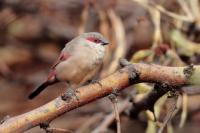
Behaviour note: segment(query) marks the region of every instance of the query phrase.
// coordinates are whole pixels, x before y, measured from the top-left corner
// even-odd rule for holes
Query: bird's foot
[[[113,89],[112,93],[107,97],[113,102],[117,102],[117,96],[119,96],[119,93],[117,89]]]
[[[61,99],[68,102],[74,98],[75,97],[77,101],[79,101],[79,97],[75,94],[78,93],[79,93],[79,91],[71,88],[68,88],[66,92],[61,96]]]
[[[102,84],[97,80],[90,80],[91,85],[92,84],[95,84],[96,83],[102,87]]]

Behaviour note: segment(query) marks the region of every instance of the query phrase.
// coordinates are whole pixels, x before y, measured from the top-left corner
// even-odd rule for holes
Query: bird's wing
[[[65,52],[61,52],[61,53],[59,57],[56,61],[51,68],[52,69],[54,69],[59,63],[64,61],[68,59],[70,56],[70,54]]]
[[[60,55],[56,62],[55,62],[51,68],[54,69],[59,63],[64,61],[68,59],[72,54],[75,49],[75,46],[78,46],[73,44],[77,43],[73,41],[73,40],[69,42],[65,45],[65,46],[63,50],[62,50]]]
[[[47,78],[47,81],[45,82],[55,82],[56,80],[56,74],[55,67],[60,63],[66,60],[70,57],[70,55],[63,52],[62,51],[59,57],[52,67],[51,68],[50,72]],[[39,92],[40,94],[40,91]]]

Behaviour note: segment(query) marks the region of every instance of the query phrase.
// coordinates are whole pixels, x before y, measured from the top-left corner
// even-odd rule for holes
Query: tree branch
[[[140,101],[136,103],[133,103],[133,107],[130,110],[130,117],[133,118],[133,119],[138,117],[138,115],[141,111],[149,109],[150,110],[154,113],[154,106],[157,100],[161,97],[166,93],[169,91],[169,86],[167,86],[159,84],[155,84],[154,89],[146,96]]]
[[[113,74],[99,81],[100,85],[98,83],[85,86],[78,88],[76,94],[79,99],[73,98],[69,99],[65,101],[60,97],[59,97],[40,107],[36,109],[21,115],[14,117],[10,118],[2,123],[0,126],[0,132],[8,133],[13,132],[22,132],[34,127],[46,121],[50,121],[63,114],[64,113],[84,105],[90,102],[94,101],[99,98],[104,97],[110,94],[114,91],[119,91],[135,83],[144,82],[165,83],[172,86],[180,86],[184,85],[191,84],[199,85],[200,66],[190,67],[168,67],[156,65],[141,64],[135,64],[126,66],[126,67],[121,69]]]

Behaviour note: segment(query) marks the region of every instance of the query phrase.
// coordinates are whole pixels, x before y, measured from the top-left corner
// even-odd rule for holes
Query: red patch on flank
[[[59,63],[68,59],[71,55],[67,53],[61,53],[58,59],[51,68],[54,69]]]
[[[54,79],[56,75],[56,70],[52,70],[49,74],[47,78],[48,81],[53,80],[54,80]]]

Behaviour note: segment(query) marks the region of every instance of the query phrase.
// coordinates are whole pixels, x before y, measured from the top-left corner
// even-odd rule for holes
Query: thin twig
[[[189,22],[192,22],[195,21],[191,18],[187,16],[180,15],[169,11],[167,10],[163,7],[154,3],[152,3],[152,6],[156,8],[156,9],[170,17],[171,17],[178,20]]]
[[[59,128],[52,128],[50,127],[46,129],[47,132],[54,133],[73,133],[73,131],[65,129]]]
[[[178,111],[177,107],[178,97],[177,95],[175,98],[175,100],[174,104],[173,104],[171,109],[166,116],[162,125],[159,129],[157,133],[162,133],[164,129],[168,123]]]
[[[182,128],[184,125],[187,118],[187,116],[188,110],[187,112],[188,108],[188,95],[184,93],[182,95],[182,108],[181,119],[179,124],[179,128]]]
[[[115,94],[111,94],[109,97],[113,105],[114,112],[116,120],[117,126],[117,133],[121,133],[121,131],[120,118],[117,104],[117,96],[116,98]]]
[[[182,8],[184,12],[185,12],[188,17],[194,20],[194,17],[190,9],[185,0],[178,0],[178,2]]]
[[[105,117],[101,124],[95,129],[91,132],[93,133],[96,133],[105,132],[105,131],[110,124],[114,121],[115,117],[115,113],[113,110],[113,112],[106,116]],[[129,99],[125,99],[124,101],[120,102],[119,101],[118,107],[118,111],[120,115],[125,109],[127,109],[130,105],[131,107],[130,101],[129,103]]]

